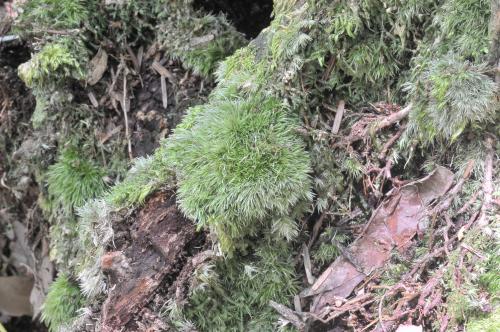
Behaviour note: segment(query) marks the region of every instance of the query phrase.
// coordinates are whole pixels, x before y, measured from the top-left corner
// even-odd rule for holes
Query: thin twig
[[[489,134],[485,140],[485,144],[487,152],[484,164],[484,170],[483,193],[483,204],[481,208],[481,214],[478,221],[477,226],[482,229],[488,225],[488,219],[487,215],[491,208],[492,197],[493,189],[492,181],[493,167],[493,157],[494,153],[493,146],[493,139]]]
[[[125,130],[127,141],[128,153],[130,160],[133,160],[132,150],[129,129],[128,117],[127,96],[127,71],[125,67],[123,74],[123,96],[122,94],[123,99],[122,106],[124,117],[125,126]]]

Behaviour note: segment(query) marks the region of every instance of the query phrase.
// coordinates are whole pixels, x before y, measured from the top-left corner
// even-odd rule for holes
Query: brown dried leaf
[[[92,86],[96,84],[102,77],[107,68],[108,58],[107,52],[103,48],[99,48],[98,52],[90,62],[90,73],[87,79],[88,84]]]
[[[402,251],[406,248],[419,229],[425,227],[419,222],[426,214],[426,207],[429,203],[445,194],[451,186],[453,178],[453,173],[444,167],[439,167],[432,173],[423,179],[411,183],[392,193],[375,211],[364,232],[349,248],[349,256],[344,255],[335,260],[325,272],[321,275],[313,286],[302,294],[302,297],[315,296],[311,308],[311,312],[320,317],[327,315],[329,311],[329,306],[333,306],[338,297],[347,298],[361,281],[373,271],[384,266],[389,259],[393,248]]]
[[[30,296],[33,286],[33,279],[30,277],[13,276],[11,277],[0,277],[0,312],[10,316],[14,316],[17,317],[25,315],[31,316],[33,312],[30,300]]]

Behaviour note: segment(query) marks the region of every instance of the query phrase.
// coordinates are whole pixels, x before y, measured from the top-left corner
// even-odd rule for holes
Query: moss
[[[62,84],[61,80],[64,81],[70,78],[79,80],[85,78],[84,64],[87,59],[87,52],[79,42],[66,38],[62,38],[56,42],[45,45],[40,52],[34,55],[31,60],[19,66],[19,75],[28,87],[39,89],[53,87]]]
[[[477,259],[474,253],[466,252],[463,258],[464,262],[474,262],[473,269],[467,269],[463,263],[459,264],[460,249],[455,250],[450,257],[450,267],[444,277],[448,288],[447,305],[448,311],[451,315],[453,324],[458,324],[479,319],[485,315],[485,311],[490,307],[497,308],[500,295],[498,285],[498,247],[497,239],[489,235],[485,234],[478,229],[473,229],[468,232],[462,241],[484,255],[484,259]],[[456,275],[460,275],[460,280],[456,280]],[[491,227],[497,227],[494,223]]]
[[[495,99],[497,88],[495,83],[485,72],[487,67],[483,65],[475,65],[467,61],[460,61],[456,55],[449,54],[444,57],[431,62],[415,83],[408,85],[409,94],[413,97],[416,107],[410,118],[410,130],[421,137],[423,141],[431,142],[436,139],[456,139],[468,125],[493,122],[498,103],[495,107]]]
[[[466,332],[495,332],[500,330],[500,308],[496,308],[491,314],[485,317],[476,319],[469,321],[466,325]]]
[[[159,31],[158,38],[159,43],[168,55],[181,61],[185,67],[191,69],[198,74],[207,77],[214,71],[218,63],[237,49],[245,44],[245,38],[231,26],[223,16],[206,15],[194,10],[190,1],[169,1],[165,6],[165,10],[170,14],[161,21],[158,26]]]
[[[270,300],[289,305],[291,297],[298,291],[298,282],[295,277],[291,253],[288,245],[281,241],[265,244],[269,240],[264,240],[259,247],[254,256],[243,257],[218,261],[215,269],[206,271],[201,283],[190,298],[188,307],[184,311],[186,318],[194,322],[201,331],[276,331],[278,315],[268,304]]]
[[[177,173],[179,186],[178,193],[179,203],[182,210],[202,226],[211,226],[225,243],[225,249],[232,247],[234,242],[248,235],[255,234],[262,221],[287,216],[293,207],[302,200],[310,199],[309,160],[301,142],[293,131],[295,126],[293,120],[286,115],[286,111],[278,100],[272,99],[255,98],[250,100],[231,100],[205,105],[205,111],[199,115],[190,131],[183,130],[175,133],[167,144],[167,150]]]
[[[115,185],[109,194],[105,196],[106,201],[116,207],[135,206],[142,204],[149,194],[163,185],[173,184],[174,174],[170,165],[166,160],[166,154],[164,148],[157,149],[153,156],[145,158],[139,158],[135,160],[133,165],[122,182]]]
[[[49,291],[42,308],[41,320],[49,326],[49,331],[57,331],[61,328],[70,325],[73,320],[77,318],[78,314],[77,310],[84,304],[84,300],[78,287],[68,276],[63,274],[58,276],[56,280],[50,285]]]
[[[103,179],[105,173],[102,169],[89,160],[83,159],[81,154],[74,148],[67,148],[59,157],[58,162],[48,168],[47,176],[48,192],[52,199],[60,203],[67,209],[71,209],[83,205],[86,200],[96,197],[104,192],[106,185]]]
[[[45,33],[44,29],[69,29],[80,28],[82,24],[88,20],[92,12],[93,6],[98,2],[91,0],[32,0],[23,4],[23,10],[20,17],[17,22],[19,31],[23,34],[30,33],[37,33],[35,34]]]

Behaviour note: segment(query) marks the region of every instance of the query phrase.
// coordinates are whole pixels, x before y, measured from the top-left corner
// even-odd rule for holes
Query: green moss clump
[[[444,57],[430,62],[427,67],[416,81],[408,85],[408,93],[413,98],[415,106],[413,111],[410,115],[410,130],[414,136],[421,137],[422,142],[431,142],[436,139],[456,139],[468,125],[486,123],[494,120],[496,110],[495,103],[495,96],[497,92],[497,87],[494,81],[485,74],[488,68],[484,65],[475,65],[467,61],[462,61],[455,55],[449,54]]]
[[[58,276],[56,280],[52,283],[42,308],[42,312],[41,317],[42,321],[48,325],[49,331],[53,332],[69,325],[77,318],[78,314],[77,310],[83,306],[84,300],[79,288],[75,283],[70,280],[68,276],[63,274]]]
[[[36,54],[27,62],[19,66],[19,75],[26,85],[32,88],[42,89],[43,88],[50,88],[60,84],[68,78],[81,79],[85,78],[85,72],[83,63],[87,60],[87,52],[83,46],[79,41],[72,40],[68,38],[62,38],[56,42],[45,45],[40,52]]]
[[[208,274],[201,279],[205,282],[198,285],[191,297],[189,304],[184,311],[185,317],[194,322],[201,331],[277,331],[277,326],[271,322],[277,322],[279,316],[269,305],[270,300],[287,305],[298,290],[298,281],[295,276],[294,266],[289,246],[281,240],[268,245],[264,240],[256,251],[254,257],[239,258],[222,260],[218,261],[215,269],[206,271]]]
[[[178,198],[182,210],[202,226],[208,226],[215,230],[225,249],[232,249],[234,242],[246,236],[256,234],[263,221],[276,219],[290,215],[293,207],[303,200],[311,199],[309,174],[310,169],[308,156],[301,141],[294,132],[295,125],[280,102],[273,98],[257,98],[249,100],[231,100],[215,102],[205,107],[190,130],[177,130],[167,146],[179,180]]]
[[[115,207],[136,206],[142,204],[148,195],[161,186],[166,185],[173,182],[174,175],[170,165],[166,161],[166,156],[163,148],[158,148],[153,156],[145,158],[137,158],[134,162],[134,164],[127,174],[125,180],[113,187],[111,191],[106,197],[106,201]]]
[[[93,6],[99,1],[89,0],[32,0],[26,2],[23,6],[23,11],[17,23],[18,29],[22,34],[31,33],[45,33],[44,29],[67,29],[80,28],[81,25],[88,20]]]
[[[59,157],[58,161],[54,165],[50,166],[46,175],[47,178],[48,190],[50,197],[57,202],[61,203],[64,208],[69,210],[83,205],[86,200],[96,197],[104,192],[106,188],[106,184],[103,179],[105,174],[102,169],[90,161],[83,158],[75,148],[67,148]]]

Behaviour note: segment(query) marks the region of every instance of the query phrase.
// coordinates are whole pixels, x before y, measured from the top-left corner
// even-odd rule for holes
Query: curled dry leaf
[[[86,82],[90,85],[95,85],[102,77],[107,68],[108,58],[107,52],[104,49],[100,48],[97,53],[91,61],[90,64],[89,76]]]
[[[413,182],[399,189],[393,191],[391,195],[376,209],[362,234],[349,248],[350,256],[343,255],[333,262],[323,273],[311,288],[303,292],[302,297],[314,296],[310,311],[318,317],[327,317],[339,296],[347,298],[359,283],[374,270],[383,267],[389,259],[393,249],[404,251],[409,245],[411,240],[424,226],[420,221],[426,214],[429,203],[445,194],[451,186],[453,178],[453,173],[444,167],[439,167],[428,176],[418,181]]]

